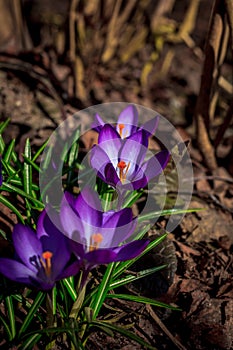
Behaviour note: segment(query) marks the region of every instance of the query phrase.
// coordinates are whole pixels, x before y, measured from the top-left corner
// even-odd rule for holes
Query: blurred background
[[[195,140],[208,168],[212,170],[217,167],[216,154],[230,157],[232,138],[231,125],[233,84],[232,63],[232,18],[233,8],[232,1],[192,0],[131,0],[127,1],[99,0],[59,0],[55,2],[46,0],[0,0],[0,116],[4,119],[10,117],[13,124],[10,137],[33,136],[35,144],[40,144],[63,119],[78,110],[91,105],[106,102],[124,101],[143,105],[154,109],[166,117],[179,128],[184,138],[190,137]],[[204,158],[208,150],[211,160]]]

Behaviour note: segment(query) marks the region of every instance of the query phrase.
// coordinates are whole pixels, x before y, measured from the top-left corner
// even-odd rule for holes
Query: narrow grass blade
[[[127,338],[132,340],[136,342],[144,347],[148,349],[154,350],[158,350],[155,347],[147,343],[142,339],[133,333],[125,329],[125,328],[114,325],[115,324],[106,323],[103,321],[93,321],[91,325],[95,326],[96,327],[101,328],[101,330],[104,330],[105,328],[121,334]]]
[[[31,185],[32,183],[32,170],[31,165],[26,162],[24,162],[23,175],[24,191],[29,195],[33,194],[32,193],[32,189]],[[27,158],[30,159],[31,159],[31,151],[30,142],[28,138],[26,140],[24,153]]]
[[[0,194],[0,202],[10,209],[15,214],[24,225],[24,222],[25,224],[24,219],[20,213],[14,205],[9,201],[8,200],[6,197]]]
[[[9,341],[11,341],[13,339],[10,327],[9,326],[3,316],[0,314],[0,321],[2,322],[2,326],[3,325],[8,336]]]
[[[106,271],[100,284],[98,287],[97,295],[96,296],[94,300],[91,304],[90,307],[93,308],[93,318],[95,319],[97,317],[100,310],[102,306],[107,294],[109,290],[109,286],[111,281],[112,274],[114,270],[115,263],[112,263],[108,265]]]
[[[181,311],[179,308],[166,304],[162,302],[157,301],[152,299],[139,296],[132,295],[126,294],[108,294],[107,293],[106,298],[118,299],[122,299],[140,303],[152,305],[153,306],[166,308],[177,311]]]
[[[35,334],[29,336],[26,341],[24,341],[20,348],[20,350],[28,350],[32,349],[35,344],[39,341],[42,336],[42,334],[35,333]]]
[[[8,163],[10,162],[13,157],[13,155],[15,144],[15,140],[13,139],[10,143],[8,147],[7,146],[7,150],[5,150],[4,154],[4,158],[3,156],[5,162]]]
[[[19,175],[19,171],[21,170],[17,170],[12,166],[11,165],[11,164],[6,162],[4,158],[2,160],[2,165],[4,169],[7,174],[7,182],[11,182],[13,178],[14,179],[20,179]]]
[[[131,207],[142,195],[143,193],[143,191],[134,191],[127,199],[126,197],[126,201],[124,203],[123,208]]]
[[[45,298],[46,295],[47,294],[41,291],[39,291],[33,303],[30,308],[26,317],[19,331],[18,336],[20,337],[26,330],[32,321],[38,309],[41,305]]]
[[[2,187],[3,190],[7,190],[11,192],[15,192],[16,193],[24,198],[26,198],[32,201],[32,202],[38,209],[42,209],[44,208],[44,204],[30,195],[28,194],[24,191],[10,184],[4,183]]]
[[[49,141],[49,138],[39,149],[33,157],[32,160],[34,163],[41,154],[43,152]]]
[[[162,216],[171,215],[183,214],[195,212],[202,210],[204,209],[202,208],[196,208],[192,209],[170,209],[158,211],[152,212],[139,216],[138,221],[138,222],[142,222],[148,220],[153,219],[153,218]]]
[[[53,316],[55,316],[57,311],[57,289],[55,285],[52,291],[52,310]]]
[[[143,278],[161,270],[167,266],[168,265],[163,265],[156,267],[138,272],[136,275],[128,275],[124,278],[117,280],[111,283],[109,288],[111,289],[111,290],[124,285],[135,281],[139,279]]]
[[[8,125],[10,121],[10,120],[8,117],[5,121],[0,123],[0,134],[2,134],[4,130],[5,130]]]
[[[139,256],[134,259],[125,262],[121,262],[117,267],[114,272],[113,277],[115,278],[119,276],[120,275],[134,263],[138,260],[144,255],[148,253],[149,251],[155,247],[164,240],[167,235],[166,233],[165,233],[151,242]]]
[[[77,298],[77,296],[78,296],[76,291],[70,280],[70,279],[67,278],[61,281],[67,290],[71,297],[74,302]]]
[[[12,298],[11,296],[7,296],[5,299],[6,306],[8,314],[8,317],[10,322],[10,326],[12,339],[14,339],[16,335],[16,331],[15,318],[14,306],[13,305]]]
[[[41,171],[39,166],[35,163],[29,158],[25,156],[27,155],[23,155],[23,156],[25,163],[26,163],[32,167],[39,173]]]

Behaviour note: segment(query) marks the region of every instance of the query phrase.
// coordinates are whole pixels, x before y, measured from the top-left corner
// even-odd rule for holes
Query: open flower
[[[138,112],[135,106],[133,105],[129,105],[119,114],[115,129],[117,132],[120,138],[124,139],[129,137],[133,134],[139,130],[143,130],[147,136],[148,137],[152,135],[155,131],[158,125],[159,120],[158,116],[155,117],[150,120],[140,127],[138,125]],[[95,120],[92,126],[95,131],[100,132],[106,123],[104,122],[98,113],[96,113],[95,118]]]
[[[134,232],[138,220],[132,218],[132,212],[130,208],[126,208],[116,212],[112,211],[102,212],[101,204],[97,194],[87,187],[82,190],[77,199],[67,192],[65,193],[61,204],[60,217],[60,221],[65,234],[70,238],[73,251],[77,257],[83,264],[85,271],[99,264],[107,264],[111,262],[130,260],[139,255],[145,248],[150,241],[142,240],[135,241],[121,245],[120,244],[131,237]]]
[[[68,277],[77,273],[79,269],[79,262],[77,261],[68,264],[70,260],[71,254],[68,243],[68,239],[56,228],[50,220],[45,210],[40,215],[36,234],[31,228],[18,223],[14,228],[12,236],[16,255],[15,259],[0,258],[0,273],[1,273],[10,279],[17,282],[28,284],[43,290],[48,290],[52,288],[57,280],[58,280]]]
[[[100,178],[105,182],[119,189],[130,189],[136,190],[145,187],[151,179],[160,174],[166,166],[170,156],[169,152],[166,150],[159,152],[148,160],[145,160],[148,144],[148,137],[142,129],[139,130],[126,139],[122,140],[116,130],[111,125],[107,124],[102,127],[102,128],[99,134],[99,143],[92,148],[90,160],[91,165],[95,170]]]

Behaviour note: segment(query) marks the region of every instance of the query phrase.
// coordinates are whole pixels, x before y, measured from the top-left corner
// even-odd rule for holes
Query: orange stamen
[[[41,258],[40,260],[43,267],[47,276],[50,276],[51,274],[51,269],[52,265],[51,263],[51,259],[53,255],[53,253],[49,251],[46,251],[42,253],[42,256],[45,261],[45,263]]]
[[[125,126],[124,124],[119,124],[119,133],[122,138],[122,133]]]
[[[100,244],[103,240],[103,238],[102,234],[98,233],[97,233],[95,234],[94,234],[91,236],[90,243],[89,251],[92,251],[98,249],[98,248]]]
[[[119,173],[120,181],[123,182],[126,180],[127,173],[130,165],[130,161],[126,166],[126,162],[121,160],[117,165],[117,166],[119,169]]]

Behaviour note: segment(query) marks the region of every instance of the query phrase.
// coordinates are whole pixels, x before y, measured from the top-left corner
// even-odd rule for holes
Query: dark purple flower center
[[[49,278],[51,276],[52,268],[52,259],[53,253],[49,251],[45,251],[44,253],[43,251],[41,258],[40,256],[36,256],[30,257],[30,263],[37,268],[39,275],[41,272],[45,274],[45,276]]]

